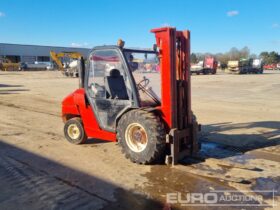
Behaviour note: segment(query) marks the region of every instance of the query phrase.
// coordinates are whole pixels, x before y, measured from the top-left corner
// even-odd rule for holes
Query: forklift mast
[[[160,63],[162,88],[161,95],[161,109],[164,118],[170,129],[174,128],[183,129],[187,127],[192,123],[191,102],[191,98],[190,94],[191,90],[190,79],[190,64],[189,60],[190,52],[190,31],[178,31],[174,28],[160,28],[158,29],[153,29],[152,32],[155,33],[156,38],[156,42],[159,49],[159,53]]]
[[[174,28],[167,27],[150,30],[155,33],[156,43],[159,50],[159,55],[161,74],[161,108],[162,116],[170,130],[167,140],[171,147],[171,155],[169,156],[170,160],[165,160],[173,162],[171,164],[176,164],[178,160],[187,154],[191,154],[195,151],[196,137],[193,136],[193,118],[191,108],[191,91],[190,68],[190,31],[178,31]]]

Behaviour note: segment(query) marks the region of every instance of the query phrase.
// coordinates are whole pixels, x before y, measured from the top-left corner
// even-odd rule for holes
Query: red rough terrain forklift
[[[176,28],[165,27],[151,30],[155,35],[157,41],[153,49],[133,49],[124,47],[124,42],[120,40],[116,46],[101,46],[93,48],[86,63],[82,57],[80,63],[80,88],[69,95],[62,101],[62,116],[65,124],[64,129],[65,138],[72,144],[82,144],[89,138],[111,141],[118,141],[125,156],[133,162],[143,164],[161,163],[165,160],[166,164],[175,164],[184,157],[196,153],[200,147],[197,139],[198,125],[196,119],[191,110],[190,51],[190,31],[176,31]],[[143,67],[148,64],[160,70],[156,73],[143,73]]]

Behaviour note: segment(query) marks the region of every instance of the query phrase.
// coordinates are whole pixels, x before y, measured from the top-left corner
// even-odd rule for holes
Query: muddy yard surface
[[[69,144],[63,136],[63,123],[61,119],[61,102],[64,97],[78,87],[78,79],[68,78],[63,77],[60,72],[52,71],[43,71],[39,72],[0,72],[0,209],[161,209],[279,209],[280,179],[280,72],[267,71],[262,75],[229,75],[225,74],[192,76],[192,96],[193,110],[202,126],[200,137],[202,144],[202,151],[195,157],[185,159],[182,164],[172,168],[165,165],[146,166],[133,164],[122,155],[119,146],[115,143],[100,141],[91,139],[86,144],[78,146]],[[168,193],[177,196],[189,193],[203,193],[216,192],[219,196],[228,194],[233,191],[238,191],[239,195],[261,196],[262,200],[258,203],[249,201],[242,206],[238,205],[216,205],[185,206],[180,203],[170,205],[166,203]]]

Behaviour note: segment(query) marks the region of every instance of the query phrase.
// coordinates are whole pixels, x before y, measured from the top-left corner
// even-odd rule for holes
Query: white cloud
[[[272,23],[272,28],[279,28],[280,26],[278,23],[274,23],[273,25]]]
[[[0,17],[4,17],[5,15],[5,13],[1,12],[0,13]]]
[[[76,43],[75,42],[71,43],[71,46],[74,47],[85,47],[89,46],[89,43],[86,42],[82,43]]]
[[[170,24],[168,23],[164,23],[160,26],[163,27],[170,27]]]
[[[78,43],[71,43],[71,46],[74,47],[80,47],[82,45]]]
[[[228,11],[227,14],[228,17],[231,17],[239,15],[239,11],[235,10],[231,10],[233,11]]]

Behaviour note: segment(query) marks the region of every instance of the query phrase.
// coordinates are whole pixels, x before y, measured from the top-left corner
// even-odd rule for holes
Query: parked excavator
[[[56,64],[58,68],[65,76],[70,77],[77,77],[79,76],[78,67],[78,61],[82,56],[82,54],[78,52],[63,52],[57,53],[53,51],[50,51],[50,56],[52,59]]]

